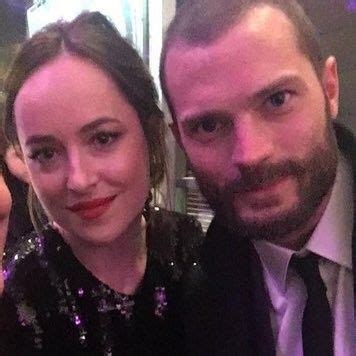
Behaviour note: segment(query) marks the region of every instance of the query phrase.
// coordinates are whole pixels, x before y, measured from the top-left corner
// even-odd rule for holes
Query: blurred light
[[[356,12],[356,0],[348,0],[347,6],[347,10],[351,12]]]

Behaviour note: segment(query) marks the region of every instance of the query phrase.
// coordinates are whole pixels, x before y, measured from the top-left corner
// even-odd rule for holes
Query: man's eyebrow
[[[305,87],[305,84],[300,77],[296,74],[288,74],[280,77],[268,84],[264,87],[260,89],[256,92],[252,94],[249,100],[250,102],[254,102],[258,100],[264,99],[274,94],[279,90],[284,87],[292,84],[299,87]],[[207,110],[199,113],[190,115],[182,116],[179,120],[184,126],[189,125],[200,120],[212,117],[213,118],[228,118],[229,116],[228,112],[223,110]]]
[[[212,111],[207,110],[209,111],[198,112],[200,113],[189,115],[183,116],[180,120],[184,126],[187,126],[192,125],[198,121],[209,118],[223,119],[229,117],[229,115],[226,111],[220,110],[210,110]]]
[[[298,87],[302,86],[306,86],[298,75],[285,75],[278,78],[259,90],[251,96],[251,101],[252,101],[265,98],[276,93],[279,89],[285,86],[287,86],[291,84],[297,85]]]

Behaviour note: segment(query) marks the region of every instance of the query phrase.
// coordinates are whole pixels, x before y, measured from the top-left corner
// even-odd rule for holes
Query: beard
[[[307,224],[330,191],[335,181],[337,166],[337,146],[331,120],[329,120],[325,131],[323,143],[312,147],[303,159],[297,160],[286,160],[273,164],[263,163],[253,166],[238,166],[239,178],[222,184],[217,184],[210,175],[192,166],[201,191],[214,211],[217,219],[231,231],[252,239],[260,239],[273,240],[287,235],[297,230]],[[297,200],[293,206],[270,217],[268,213],[264,218],[259,217],[244,219],[237,209],[239,192],[241,194],[255,191],[290,176],[295,179],[297,186]],[[265,210],[278,204],[279,197],[273,197],[266,203]]]

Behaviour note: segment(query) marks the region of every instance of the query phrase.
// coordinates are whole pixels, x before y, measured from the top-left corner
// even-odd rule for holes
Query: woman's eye
[[[102,131],[104,132],[99,132],[94,135],[93,139],[92,139],[94,144],[101,146],[104,146],[109,145],[113,142],[117,140],[119,136],[119,132],[106,132]]]
[[[35,150],[29,155],[30,160],[31,159],[37,161],[42,164],[48,163],[48,162],[52,161],[55,155],[55,150],[51,148],[43,148]]]

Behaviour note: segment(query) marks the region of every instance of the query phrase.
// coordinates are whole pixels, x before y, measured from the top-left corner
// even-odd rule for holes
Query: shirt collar
[[[265,271],[270,276],[269,280],[274,282],[279,290],[285,292],[286,283],[286,279],[289,263],[291,258],[295,251],[273,244],[265,240],[253,240],[254,246],[260,258]]]
[[[336,177],[329,201],[324,213],[306,246],[298,253],[304,254],[307,250],[312,252],[351,270],[352,270],[352,249],[353,211],[353,190],[351,167],[345,158],[339,153],[339,158]],[[270,274],[280,290],[285,291],[287,273],[290,260],[295,251],[279,246],[264,240],[252,240],[258,254],[265,269],[266,273]]]
[[[352,270],[352,247],[353,215],[353,184],[351,166],[344,157],[340,153],[337,173],[334,185],[329,202],[323,215],[315,229],[313,234],[304,248],[310,251],[351,270]]]

